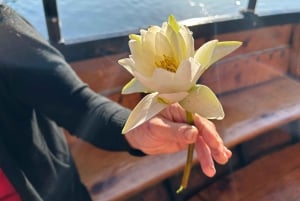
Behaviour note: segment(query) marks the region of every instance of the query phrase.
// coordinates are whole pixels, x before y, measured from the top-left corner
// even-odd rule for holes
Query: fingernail
[[[207,176],[209,177],[213,177],[216,173],[216,168],[215,170],[214,165],[213,165],[209,168],[209,172],[207,172]]]
[[[197,140],[196,139],[196,129],[193,125],[192,128],[191,128],[187,130],[186,129],[185,136],[186,140],[190,142],[193,141]]]
[[[230,158],[232,157],[232,152],[228,149],[227,148],[226,155],[229,159]]]

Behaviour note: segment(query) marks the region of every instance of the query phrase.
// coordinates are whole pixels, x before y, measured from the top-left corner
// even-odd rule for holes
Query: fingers
[[[175,122],[166,115],[160,115],[153,118],[141,127],[144,128],[139,132],[143,137],[139,136],[142,140],[141,147],[143,151],[154,154],[165,153],[170,153],[186,149],[187,145],[196,142],[200,144],[205,143],[205,147],[209,148],[211,157],[219,164],[225,164],[231,156],[231,152],[225,147],[222,140],[216,130],[214,124],[210,121],[198,115],[194,115],[194,122],[195,126],[190,125],[183,123]],[[198,135],[202,136],[201,142],[197,142],[199,141]]]
[[[213,123],[205,118],[202,117],[196,114],[194,116],[194,123],[197,128],[210,148],[217,149],[221,146],[223,146],[223,144],[222,140],[217,132],[215,127]]]
[[[198,161],[200,162],[201,168],[204,174],[208,176],[208,177],[212,177],[214,176],[216,172],[210,149],[206,143],[205,144],[204,140],[202,136],[199,136],[199,137],[195,146],[195,147],[197,154]]]
[[[229,150],[225,147],[218,149],[211,149],[211,153],[213,158],[217,163],[222,164],[226,164],[231,156],[232,154],[230,150]]]
[[[211,154],[213,158],[217,163],[222,164],[223,164],[227,163],[232,154],[230,150],[229,150],[224,146],[223,142],[215,128],[214,124],[210,121],[198,115],[194,115],[194,122],[197,127],[199,131],[201,136],[203,136],[203,140],[211,150]]]
[[[230,150],[228,150],[225,146],[225,151],[226,157],[225,155],[226,160],[222,159],[220,159],[215,155],[219,155],[221,153],[212,153],[212,151],[209,147],[204,140],[205,139],[201,136],[199,136],[195,147],[197,155],[198,160],[200,163],[201,168],[204,174],[208,176],[208,177],[212,177],[216,174],[216,170],[214,164],[214,160],[221,164],[225,164],[231,156],[232,154]],[[222,162],[221,160],[222,160],[224,161]]]
[[[188,144],[195,143],[197,139],[198,134],[198,130],[195,126],[189,125],[185,123],[180,123],[174,122],[168,119],[166,119],[162,117],[163,118],[159,118],[151,120],[152,121],[161,121],[156,123],[151,123],[152,128],[150,128],[153,132],[150,133],[155,133],[163,138],[179,143],[184,144]],[[156,132],[153,131],[158,131]]]
[[[186,149],[189,143],[196,143],[195,149],[202,169],[205,174],[210,177],[214,176],[216,172],[214,165],[214,161],[220,164],[225,164],[232,155],[231,151],[226,148],[213,123],[210,121],[198,115],[194,115],[194,126],[184,123],[185,121],[181,119],[184,115],[181,110],[177,111],[178,107],[174,106],[168,110],[165,110],[160,114],[141,125],[133,130],[137,135],[128,136],[128,140],[132,146],[139,149],[148,154],[154,154],[171,153]]]
[[[178,122],[185,123],[186,121],[186,113],[184,109],[177,103],[175,103],[171,105],[163,110],[160,114],[167,119],[168,119],[174,122]]]
[[[163,117],[164,116],[159,116],[153,118],[147,122],[140,126],[134,129],[129,133],[125,136],[130,145],[135,148],[139,149],[148,154],[153,154],[172,153],[183,150],[187,148],[188,144],[195,143],[197,139],[198,134],[198,130],[195,126],[189,125],[185,123],[177,123]]]

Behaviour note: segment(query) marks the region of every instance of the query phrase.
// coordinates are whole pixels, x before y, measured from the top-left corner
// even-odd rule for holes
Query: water
[[[174,14],[178,20],[182,20],[186,19],[212,16],[235,15],[240,15],[239,11],[247,7],[248,0],[121,0],[93,0],[85,1],[63,0],[57,0],[59,15],[61,22],[61,29],[63,38],[70,40],[89,37],[102,37],[127,33],[135,31],[153,24],[159,25],[167,19],[168,15]],[[26,18],[36,27],[39,32],[47,38],[47,31],[44,18],[42,0],[3,0]],[[258,0],[257,9],[257,13],[278,12],[284,12],[290,10],[300,10],[300,1],[290,0],[285,0],[284,3],[279,0]]]

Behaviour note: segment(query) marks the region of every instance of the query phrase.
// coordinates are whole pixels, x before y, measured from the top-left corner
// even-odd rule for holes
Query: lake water
[[[95,37],[120,34],[125,32],[126,33],[155,24],[158,25],[167,20],[168,15],[173,14],[179,20],[194,18],[213,16],[234,15],[240,15],[239,11],[247,7],[248,0],[90,0],[86,1],[62,0],[57,0],[59,15],[61,22],[62,37],[68,40],[90,37]],[[42,0],[2,0],[15,9],[32,23],[43,36],[47,37],[47,32],[43,10]],[[270,12],[282,12],[300,10],[300,1],[292,0],[258,0],[256,10],[258,14],[264,14]]]

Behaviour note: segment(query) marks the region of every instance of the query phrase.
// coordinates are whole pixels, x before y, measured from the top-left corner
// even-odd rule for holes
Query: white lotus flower
[[[167,22],[163,22],[162,27],[154,26],[149,27],[148,30],[141,30],[139,35],[131,34],[129,44],[131,55],[127,58],[119,60],[119,64],[128,70],[134,77],[130,82],[126,84],[122,91],[123,94],[139,92],[150,93],[143,98],[133,110],[130,115],[124,127],[122,132],[125,133],[150,119],[170,104],[177,102],[187,111],[193,113],[197,113],[202,116],[209,119],[220,119],[224,118],[224,112],[220,103],[215,94],[206,86],[197,84],[198,79],[209,66],[215,62],[233,51],[241,45],[241,42],[233,41],[220,42],[217,40],[213,40],[206,43],[196,51],[194,49],[194,40],[192,36],[192,32],[185,26],[178,24],[174,16],[170,16]]]

